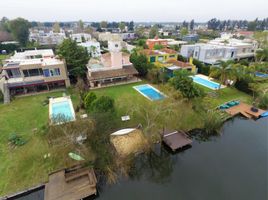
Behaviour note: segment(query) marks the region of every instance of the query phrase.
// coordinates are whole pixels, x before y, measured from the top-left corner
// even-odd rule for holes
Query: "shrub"
[[[262,95],[258,98],[259,100],[259,107],[263,109],[268,109],[268,94],[264,94]]]
[[[97,99],[97,97],[95,93],[91,92],[90,92],[86,94],[83,100],[84,102],[85,108],[88,110],[92,109],[91,108],[92,103]]]
[[[206,112],[204,116],[204,129],[207,134],[219,134],[221,128],[224,122],[224,120],[220,112],[218,111],[211,110],[207,112]]]
[[[22,146],[28,142],[26,140],[22,138],[23,137],[15,133],[11,133],[8,139],[8,140],[12,145],[17,146]]]
[[[113,112],[114,110],[114,100],[108,96],[102,96],[94,100],[91,106],[91,110],[94,112],[98,113],[105,112]]]
[[[202,91],[195,85],[194,84],[192,78],[189,77],[189,72],[185,70],[176,71],[174,77],[170,79],[170,83],[175,89],[180,91],[183,96],[184,97],[189,99],[202,96]]]

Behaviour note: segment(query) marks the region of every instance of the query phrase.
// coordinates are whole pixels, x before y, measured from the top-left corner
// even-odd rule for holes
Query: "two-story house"
[[[88,72],[87,77],[90,84],[90,87],[94,88],[95,87],[102,87],[112,85],[126,83],[139,81],[136,75],[138,75],[138,71],[137,71],[129,60],[130,56],[126,53],[122,53],[118,44],[118,42],[109,42],[109,46],[110,52],[105,54],[101,55],[100,59],[96,59],[92,58],[89,62],[87,68],[88,66]]]
[[[21,52],[16,52],[13,56],[6,60],[5,59],[0,78],[0,88],[4,95],[5,103],[9,102],[11,96],[22,95],[39,92],[53,90],[53,89],[62,88],[70,86],[70,82],[69,80],[65,62],[55,57],[54,53],[50,48],[45,50],[32,50]]]

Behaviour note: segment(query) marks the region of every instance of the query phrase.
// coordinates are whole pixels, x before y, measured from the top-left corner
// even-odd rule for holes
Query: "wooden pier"
[[[188,138],[187,134],[185,132],[181,131],[164,131],[162,137],[163,142],[173,151],[175,151],[186,146],[190,145],[192,142],[192,140]]]
[[[236,105],[225,110],[226,112],[232,116],[236,116],[236,115],[240,114],[249,119],[254,118],[254,119],[258,119],[265,111],[261,109],[253,109],[252,110],[253,106],[245,103],[240,102],[240,104],[238,105]]]
[[[44,200],[74,200],[83,199],[92,195],[96,195],[97,193],[96,185],[97,181],[95,174],[93,169],[85,168],[78,168],[74,169],[65,169],[57,171],[49,175],[49,180],[45,187],[45,196]]]

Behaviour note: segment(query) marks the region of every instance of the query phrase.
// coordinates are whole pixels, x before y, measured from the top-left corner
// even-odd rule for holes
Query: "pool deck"
[[[185,132],[181,131],[164,131],[162,137],[163,142],[169,147],[170,147],[172,151],[175,151],[186,146],[190,145],[192,142],[192,140],[188,138],[187,134]]]
[[[261,109],[257,109],[259,110],[256,112],[254,112],[250,109],[254,106],[241,102],[240,104],[227,109],[225,111],[232,116],[236,116],[236,115],[240,114],[250,119],[253,118],[257,119],[258,118],[262,115],[265,111]]]
[[[55,172],[49,175],[49,180],[45,187],[45,199],[43,200],[67,200],[82,199],[88,197],[92,195],[96,195],[97,193],[96,185],[97,181],[95,174],[93,169],[86,168],[82,168],[80,169],[75,170],[69,172],[63,169]]]

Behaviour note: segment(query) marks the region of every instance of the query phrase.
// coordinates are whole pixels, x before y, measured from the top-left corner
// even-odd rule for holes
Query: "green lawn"
[[[53,92],[55,93],[43,94],[33,96],[17,98],[7,105],[0,105],[0,186],[0,196],[33,186],[46,181],[48,173],[54,170],[65,166],[65,162],[64,158],[57,156],[58,149],[51,149],[43,132],[42,129],[48,122],[48,106],[43,106],[43,101],[47,99],[47,96],[62,96],[62,92]],[[134,127],[142,123],[146,133],[156,135],[165,127],[171,129],[181,129],[188,130],[196,128],[202,128],[203,125],[202,116],[193,110],[191,102],[175,98],[174,92],[168,87],[160,85],[155,87],[167,95],[168,97],[163,100],[152,102],[133,89],[133,86],[146,83],[147,82],[139,82],[139,83],[117,86],[93,90],[98,96],[107,95],[115,99],[115,106],[116,112],[114,115],[118,124],[118,128]],[[247,102],[251,100],[250,96],[231,88],[227,88],[220,91],[219,97],[207,97],[203,100],[213,108],[224,102],[234,99],[239,99]],[[12,133],[17,133],[22,135],[28,142],[26,145],[12,149],[8,143],[8,136]],[[79,100],[75,90],[71,89],[70,91],[75,108],[78,104]],[[121,122],[121,116],[130,114],[131,120],[127,122]],[[52,153],[51,159],[44,160],[43,156],[47,153]]]
[[[213,90],[208,91],[209,89],[206,90],[207,94],[208,93],[206,97],[202,100],[208,105],[209,108],[215,108],[224,103],[232,100],[236,100],[236,99],[246,103],[252,103],[252,97],[249,95],[234,88],[227,87],[218,91],[211,91]],[[215,93],[217,95],[210,95],[211,92]]]
[[[47,178],[48,173],[62,166],[62,163],[60,159],[54,160],[55,159],[48,160],[44,160],[43,155],[51,152],[46,140],[42,134],[40,134],[43,126],[47,125],[48,121],[48,105],[44,106],[43,101],[47,99],[47,96],[52,96],[56,97],[61,96],[63,92],[52,92],[54,93],[41,94],[33,96],[23,97],[17,98],[7,105],[0,105],[0,181],[0,196],[11,192],[11,193],[21,189],[33,186],[41,182],[44,182]],[[8,142],[8,138],[11,133],[16,133],[21,135],[28,141],[27,144],[21,147],[11,148]]]

